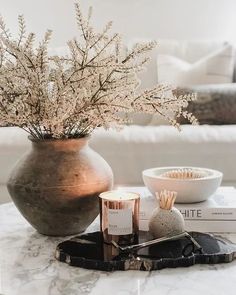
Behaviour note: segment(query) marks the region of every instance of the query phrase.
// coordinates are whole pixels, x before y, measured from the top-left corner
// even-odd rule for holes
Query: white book
[[[185,220],[186,230],[200,231],[207,232],[236,232],[236,189],[233,187],[220,187],[214,195],[213,195],[206,201],[198,203],[186,204],[174,204],[180,210],[183,215]],[[150,218],[154,209],[158,206],[158,203],[148,190],[147,188],[143,187],[126,187],[121,190],[129,189],[128,190],[140,193],[141,197],[140,206],[140,229],[144,230],[148,230],[148,221]]]
[[[223,220],[217,221],[209,221],[211,220],[206,221],[201,220],[195,221],[194,221],[189,220],[185,221],[185,229],[188,231],[208,232],[221,233],[236,233],[236,221],[221,221]],[[140,223],[139,226],[140,230],[147,231],[149,230],[148,226],[149,220],[145,219],[140,219]]]

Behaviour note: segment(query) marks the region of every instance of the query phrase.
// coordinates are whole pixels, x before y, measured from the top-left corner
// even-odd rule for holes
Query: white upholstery
[[[216,84],[233,83],[234,65],[234,51],[232,45],[225,45],[221,48],[216,50],[207,55],[192,63],[188,62],[184,59],[178,58],[172,55],[163,54],[159,54],[157,58],[157,65],[158,79],[159,83],[166,83],[177,86],[189,86],[193,85]]]
[[[0,184],[2,184],[6,183],[8,177],[10,172],[14,167],[16,161],[20,159],[25,152],[30,148],[30,142],[27,137],[27,133],[22,130],[18,128],[12,127],[1,127],[0,130]]]
[[[190,63],[194,63],[205,56],[210,54],[215,51],[222,48],[223,45],[227,43],[223,42],[207,41],[188,41],[166,40],[158,40],[158,44],[156,48],[150,53],[150,58],[151,58],[150,62],[147,66],[147,70],[139,75],[140,79],[142,80],[142,84],[140,89],[142,89],[153,86],[158,82],[157,65],[157,58],[159,54],[171,55],[186,61]],[[128,47],[131,48],[134,43],[139,42],[144,42],[149,40],[141,39],[135,39],[130,42]]]
[[[181,134],[171,126],[134,126],[126,127],[120,132],[99,130],[95,132],[91,140],[91,146],[103,156],[112,167],[115,177],[115,182],[119,184],[142,184],[141,173],[143,169],[161,166],[179,166],[190,165],[218,169],[224,173],[224,181],[229,183],[236,182],[236,171],[235,167],[236,151],[236,126],[231,125],[217,126],[194,126],[184,125]]]

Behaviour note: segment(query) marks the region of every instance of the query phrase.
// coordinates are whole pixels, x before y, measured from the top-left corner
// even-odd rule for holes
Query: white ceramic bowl
[[[223,175],[220,171],[209,169],[197,167],[162,167],[158,168],[153,168],[142,171],[143,180],[145,185],[150,191],[154,196],[156,192],[160,193],[164,189],[177,192],[176,203],[192,203],[204,201],[214,194],[217,189],[220,185],[222,180]],[[207,176],[201,178],[191,179],[181,179],[169,178],[161,176],[165,172],[178,169],[184,169],[182,168],[202,170],[207,173]]]

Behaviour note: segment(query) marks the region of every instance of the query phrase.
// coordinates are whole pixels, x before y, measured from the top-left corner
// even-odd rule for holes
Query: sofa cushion
[[[159,54],[157,58],[157,62],[158,80],[159,83],[167,83],[178,86],[185,86],[207,84],[226,83],[230,83],[233,81],[234,65],[234,48],[230,45],[224,45],[223,47],[201,58],[192,64],[185,59],[181,59],[175,56],[171,55],[167,55]]]
[[[192,113],[197,117],[200,124],[210,124],[214,125],[231,124],[236,124],[236,82],[231,84],[208,85],[198,86],[187,88],[177,89],[177,94],[186,94],[196,92],[198,98],[195,102],[190,102],[188,107],[188,111]],[[190,124],[187,120],[181,117],[178,121],[182,124]]]
[[[160,82],[158,77],[157,68],[157,59],[158,55],[170,55],[180,59],[184,60],[189,63],[194,63],[208,55],[221,49],[226,43],[217,41],[188,41],[178,40],[158,39],[158,43],[156,48],[150,52],[150,61],[147,66],[146,71],[140,72],[139,76],[142,82],[140,89],[150,88]],[[127,48],[131,48],[136,42],[146,42],[151,40],[149,39],[143,39],[137,38],[130,41]]]
[[[161,81],[158,80],[157,66],[156,64],[158,55],[171,55],[177,58],[184,60],[189,63],[194,63],[208,55],[212,53],[220,50],[228,43],[216,41],[184,41],[176,40],[160,39],[156,48],[150,52],[150,61],[147,65],[146,70],[138,74],[139,77],[142,82],[139,88],[141,90],[152,87]],[[144,118],[143,116],[139,114],[136,116],[130,116],[130,118],[133,122],[133,124],[142,125],[157,125],[168,124],[168,122],[158,115],[146,114]],[[142,39],[138,38],[130,41],[127,47],[130,49],[136,42],[146,42],[151,40],[149,39]]]

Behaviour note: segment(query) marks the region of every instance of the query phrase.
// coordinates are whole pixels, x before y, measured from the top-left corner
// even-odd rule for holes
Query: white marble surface
[[[169,269],[165,269],[160,271],[146,272],[134,271],[107,273],[108,272],[92,271],[72,267],[55,260],[54,253],[56,245],[63,238],[51,238],[38,234],[23,218],[12,203],[8,203],[0,206],[0,294],[9,295],[75,295],[79,294],[106,295],[152,295],[156,294],[165,295],[195,295],[199,294],[216,295],[236,295],[236,261],[228,264],[212,265],[198,265],[187,268]],[[236,234],[226,235],[226,236],[236,243]],[[96,224],[91,228],[97,228]]]

